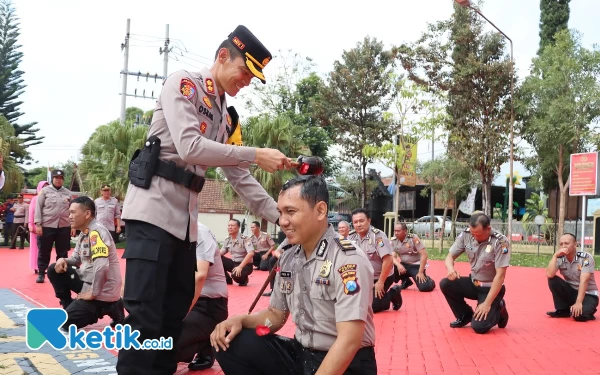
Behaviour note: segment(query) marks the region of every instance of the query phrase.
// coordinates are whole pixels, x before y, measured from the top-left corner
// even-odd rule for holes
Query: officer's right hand
[[[254,163],[258,165],[262,169],[270,173],[279,170],[284,169],[288,169],[292,168],[289,159],[282,153],[279,150],[266,148],[257,148],[256,150]]]
[[[62,273],[66,272],[68,266],[66,260],[63,258],[59,258],[56,263],[55,265],[55,269],[56,273]]]
[[[42,226],[36,224],[35,226],[36,232],[36,233],[38,236],[42,236],[43,235],[43,231]]]
[[[404,269],[404,267],[400,265],[401,266],[397,266],[398,268],[398,269],[399,274],[403,274],[402,275],[406,273],[407,271],[405,267]]]
[[[447,278],[451,281],[455,280],[460,278],[460,275],[458,271],[457,270],[453,270],[448,273]]]
[[[217,353],[221,349],[225,352],[229,347],[229,345],[236,335],[241,331],[242,327],[242,322],[243,316],[237,316],[226,320],[218,324],[210,335],[210,339],[211,345]]]

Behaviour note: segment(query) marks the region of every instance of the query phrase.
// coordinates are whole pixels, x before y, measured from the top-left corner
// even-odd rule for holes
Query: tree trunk
[[[366,209],[366,195],[367,191],[366,182],[366,161],[363,160],[361,163],[362,171],[362,192],[361,207],[365,209]]]
[[[441,235],[439,247],[439,253],[442,253],[443,251],[443,246],[445,231],[445,227],[446,217],[448,209],[448,202],[446,199],[444,202],[444,208],[442,220]]]
[[[483,212],[491,218],[491,179],[487,178],[483,178],[485,179],[482,179],[482,201],[483,205],[482,208]]]
[[[559,210],[558,217],[558,230],[557,239],[564,234],[564,230],[565,210],[566,206],[567,192],[569,179],[567,179],[567,182],[563,182],[563,177],[564,164],[563,160],[564,152],[564,147],[561,143],[559,146],[559,156],[558,165],[556,170],[558,181],[560,196]]]
[[[394,169],[394,174],[396,183],[393,200],[394,199],[393,203],[394,217],[394,225],[398,223],[399,199],[400,187],[398,175],[398,169],[396,166]]]

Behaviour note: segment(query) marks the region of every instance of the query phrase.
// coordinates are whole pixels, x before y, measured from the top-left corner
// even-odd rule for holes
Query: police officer
[[[250,239],[254,248],[254,253],[253,264],[255,269],[263,271],[269,270],[269,261],[271,254],[275,248],[275,243],[268,233],[260,231],[261,227],[259,221],[253,221],[250,227],[252,233]]]
[[[63,327],[66,331],[72,323],[79,328],[93,324],[105,315],[109,315],[113,319],[111,326],[123,323],[124,311],[120,295],[122,281],[119,263],[115,245],[109,232],[102,224],[95,220],[95,205],[91,198],[83,195],[72,200],[69,211],[69,219],[73,229],[81,231],[72,256],[68,258],[60,258],[48,268],[48,277],[62,306],[66,310],[68,318]],[[77,299],[72,300],[71,291],[77,293]]]
[[[10,249],[15,249],[16,241],[16,236],[18,235],[20,239],[20,249],[24,249],[24,244],[27,231],[28,224],[29,204],[24,203],[23,194],[17,194],[17,202],[13,204],[12,208],[10,209],[14,215],[11,238],[12,240]],[[22,226],[25,229],[21,229]]]
[[[11,208],[15,205],[13,195],[7,197],[6,201],[3,205],[4,213],[3,235],[4,241],[3,246],[8,246],[11,239],[12,233],[12,229],[14,218],[14,212]]]
[[[291,167],[289,160],[279,150],[247,147],[225,144],[240,122],[228,112],[225,93],[233,98],[255,77],[266,83],[263,68],[271,61],[271,54],[257,38],[244,26],[239,26],[219,45],[212,67],[198,72],[176,71],[165,80],[148,132],[150,138],[156,137],[161,140],[157,169],[148,186],[130,184],[125,198],[122,219],[126,221],[127,245],[123,256],[126,260],[124,299],[129,314],[124,322],[140,332],[140,340],[172,336],[175,347],[180,335],[182,320],[186,316],[194,294],[195,244],[197,237],[197,197],[202,185],[205,172],[208,167],[221,167],[224,174],[250,211],[272,222],[278,219],[275,202],[251,175],[248,169],[251,164],[256,164],[265,171],[270,172]],[[120,375],[148,373],[174,373],[177,367],[174,350],[120,350],[116,369]]]
[[[341,240],[327,221],[329,196],[325,180],[318,176],[301,176],[285,183],[278,199],[281,227],[286,232],[288,243],[294,245],[281,255],[280,270],[276,276],[276,286],[271,297],[269,307],[256,313],[235,316],[218,325],[211,335],[211,343],[215,349],[218,362],[225,374],[312,374],[317,373],[375,375],[377,371],[374,349],[375,341],[375,330],[371,305],[373,286],[373,270],[364,252],[358,249],[349,241]],[[276,332],[283,326],[290,314],[297,328],[293,339],[271,334]]]
[[[349,234],[350,230],[350,227],[348,222],[341,220],[338,224],[338,234],[340,235],[341,239],[348,239]]]
[[[118,243],[118,237],[121,231],[121,226],[120,222],[121,210],[118,200],[114,197],[111,196],[111,186],[105,183],[101,188],[101,196],[95,200],[97,214],[96,219],[110,231],[114,244]]]
[[[214,235],[205,224],[198,223],[198,241],[196,247],[197,270],[194,302],[190,311],[183,321],[183,328],[177,352],[177,362],[190,362],[188,368],[193,371],[206,369],[212,367],[215,361],[209,338],[216,325],[228,318],[228,293],[224,270],[217,243]]]
[[[374,270],[374,297],[372,303],[372,308],[375,313],[389,309],[391,302],[394,310],[399,310],[402,304],[402,299],[400,286],[396,285],[391,287],[394,282],[394,278],[392,253],[387,236],[380,230],[371,226],[371,220],[368,213],[365,209],[359,208],[352,211],[352,218],[354,230],[349,233],[349,240],[356,242],[361,249],[366,253]]]
[[[468,228],[458,236],[445,260],[448,276],[440,281],[440,288],[457,320],[450,323],[450,327],[455,328],[463,327],[470,323],[474,331],[481,334],[486,333],[497,324],[499,328],[505,328],[509,318],[504,299],[505,291],[504,282],[506,271],[510,261],[510,248],[506,237],[492,228],[488,216],[482,213],[476,213],[471,216]],[[471,265],[471,275],[462,277],[454,267],[454,260],[465,251]],[[465,302],[465,298],[479,301],[475,311]]]
[[[419,291],[424,292],[431,292],[435,287],[435,281],[426,275],[425,269],[427,264],[428,254],[423,244],[417,235],[408,233],[408,229],[405,223],[399,223],[394,226],[394,236],[390,240],[391,246],[393,251],[394,273],[394,282],[402,280],[401,289],[405,289],[413,284],[412,277],[416,283]]]
[[[576,251],[577,244],[576,237],[569,232],[560,237],[560,248],[551,259],[546,270],[549,288],[553,296],[555,311],[546,312],[550,317],[559,318],[572,316],[577,321],[583,322],[596,319],[594,315],[597,310],[599,299],[599,294],[594,275],[595,269],[594,257],[589,253]],[[558,270],[563,275],[564,279],[557,276]]]
[[[234,279],[240,286],[246,286],[248,283],[248,276],[253,272],[252,261],[254,254],[254,249],[250,239],[240,233],[240,222],[236,219],[231,219],[228,224],[228,230],[229,236],[225,239],[220,253],[225,272],[227,284],[232,284]],[[223,256],[229,252],[231,253],[231,259]]]
[[[36,204],[35,219],[36,232],[41,238],[41,244],[39,244],[38,265],[38,274],[37,283],[44,283],[46,270],[50,261],[50,257],[53,244],[56,250],[56,259],[62,258],[66,258],[70,247],[71,232],[69,221],[69,207],[72,197],[72,193],[63,186],[64,180],[64,172],[61,170],[53,170],[51,173],[51,185],[44,187],[38,195]]]

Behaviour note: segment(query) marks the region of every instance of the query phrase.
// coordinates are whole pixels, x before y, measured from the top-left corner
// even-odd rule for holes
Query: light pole
[[[512,242],[512,230],[513,208],[513,198],[514,176],[513,172],[514,150],[514,69],[513,46],[512,38],[510,38],[492,22],[477,9],[472,6],[470,0],[455,0],[459,5],[473,10],[483,18],[501,34],[510,42],[511,63],[510,67],[511,71],[511,96],[510,129],[510,144],[509,167],[509,198],[507,210],[508,212],[508,221],[507,236],[509,241]]]

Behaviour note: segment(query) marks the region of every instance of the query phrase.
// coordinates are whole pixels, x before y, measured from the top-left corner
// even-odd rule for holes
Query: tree
[[[0,0],[0,115],[4,116],[13,127],[15,131],[15,136],[19,137],[23,142],[19,150],[12,150],[10,155],[19,165],[31,159],[27,150],[28,147],[40,144],[43,137],[37,137],[36,133],[40,130],[33,127],[38,123],[36,122],[18,126],[17,121],[23,114],[18,107],[23,103],[18,99],[26,87],[23,82],[22,76],[24,72],[18,69],[24,54],[18,50],[21,46],[16,43],[20,33],[18,19],[15,14],[15,10],[10,0]]]
[[[478,172],[482,181],[483,209],[486,214],[491,214],[491,184],[501,165],[508,160],[510,125],[510,107],[511,61],[505,53],[505,42],[498,33],[483,33],[483,21],[473,12],[455,4],[455,11],[451,19],[428,25],[428,29],[417,42],[410,45],[402,45],[394,50],[411,80],[426,87],[433,92],[447,94],[447,120],[445,125],[448,135],[448,153]]]
[[[383,43],[367,36],[352,49],[342,53],[342,62],[335,60],[334,69],[328,75],[327,85],[321,90],[323,110],[331,115],[330,122],[336,142],[344,149],[346,157],[357,160],[361,172],[362,188],[361,205],[366,207],[366,167],[370,160],[363,154],[363,150],[366,145],[380,146],[385,140],[390,140],[395,132],[393,125],[384,120],[383,113],[389,108],[393,98],[393,88],[391,80],[392,56],[390,52],[384,49]]]
[[[539,31],[540,41],[538,53],[539,56],[546,46],[554,44],[556,33],[562,30],[567,30],[570,13],[569,4],[571,0],[540,0],[540,33]]]
[[[588,50],[581,45],[580,33],[564,30],[557,33],[555,44],[546,46],[539,57],[534,58],[530,74],[522,84],[517,108],[523,123],[523,136],[537,153],[527,165],[537,177],[552,175],[557,179],[560,195],[560,202],[558,218],[558,236],[562,235],[564,228],[565,206],[569,181],[569,154],[585,151],[593,147],[599,130],[597,123],[600,118],[600,84],[597,79],[600,68],[600,49]]]
[[[341,192],[342,192],[341,197],[333,206],[337,206],[339,211],[339,207],[345,207],[344,211],[348,213],[352,212],[355,208],[365,207],[362,204],[363,189],[362,176],[359,169],[353,166],[347,166],[342,168],[335,177],[335,183],[331,183],[327,185],[338,187]],[[368,179],[366,183],[367,187],[367,196],[377,187],[378,183],[377,181]],[[330,189],[330,200],[332,199]]]
[[[448,155],[428,161],[419,167],[419,175],[422,180],[437,193],[441,199],[444,209],[442,217],[442,234],[444,233],[445,223],[449,202],[452,200],[457,201],[461,196],[465,195],[470,188],[477,180],[477,176],[471,168],[466,164],[462,162],[458,162],[450,156]],[[439,246],[440,253],[442,253],[444,236],[442,235]],[[428,196],[429,190],[424,188],[421,192],[421,196]],[[453,218],[453,226],[456,219],[457,211],[455,208]]]
[[[15,136],[15,132],[14,129],[7,120],[7,119],[0,115],[0,154],[3,158],[3,163],[2,168],[5,174],[5,184],[3,188],[3,192],[9,192],[20,191],[23,186],[24,178],[22,172],[13,159],[7,156],[13,153],[22,151],[23,147],[23,141]]]

